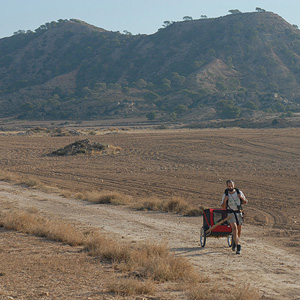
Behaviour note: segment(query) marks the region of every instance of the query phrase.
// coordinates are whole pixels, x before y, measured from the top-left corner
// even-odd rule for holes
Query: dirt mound
[[[50,153],[49,156],[66,156],[82,154],[102,154],[115,153],[116,151],[120,151],[120,148],[117,148],[106,144],[96,143],[92,143],[87,139],[83,139],[85,140],[80,140],[68,145],[63,148],[61,148]]]

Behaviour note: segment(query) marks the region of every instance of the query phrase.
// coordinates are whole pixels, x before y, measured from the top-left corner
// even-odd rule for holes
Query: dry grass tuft
[[[175,256],[169,249],[165,244],[153,244],[147,243],[140,247],[132,250],[131,254],[131,258],[127,264],[127,269],[133,271],[141,277],[150,279],[161,282],[175,280],[182,280],[193,281],[199,279],[190,263],[184,258]]]
[[[12,174],[12,173],[5,171],[2,170],[0,174],[0,180],[7,181],[9,182],[14,180],[13,179],[17,176]]]
[[[163,201],[162,200],[155,197],[150,197],[147,199],[143,199],[140,201],[136,201],[136,202],[134,206],[135,209],[142,210],[158,211],[162,210],[163,205]]]
[[[203,215],[203,212],[205,208],[201,206],[197,208],[193,207],[191,207],[189,206],[185,212],[184,215],[187,216],[193,217]]]
[[[79,193],[75,195],[76,198],[84,200],[92,203],[99,204],[104,204],[123,205],[127,205],[132,201],[132,197],[117,192],[103,191],[100,192],[96,191],[92,191],[90,192],[88,191],[84,193]]]
[[[183,198],[179,197],[173,197],[165,202],[163,206],[163,210],[167,212],[177,213],[181,213],[185,212],[188,208],[189,205],[188,204]]]
[[[25,185],[29,187],[35,187],[39,188],[37,187],[41,186],[41,182],[33,178],[29,177],[25,179],[23,178],[18,181],[19,184],[21,184]]]
[[[183,198],[177,197],[171,197],[171,198],[167,200],[163,200],[155,197],[149,197],[151,198],[141,200],[140,202],[136,202],[133,208],[140,210],[160,211],[181,214],[185,216],[199,216],[203,214],[203,212],[204,208],[200,207],[196,208],[187,203]]]
[[[144,281],[134,278],[116,278],[110,282],[107,287],[109,292],[111,292],[117,295],[124,296],[138,295],[153,294],[155,291],[155,286],[153,282],[148,280]]]
[[[59,190],[59,195],[66,198],[70,198],[74,197],[74,193],[70,192],[72,191],[66,190],[61,190],[63,189]]]
[[[225,300],[224,295],[219,295],[216,286],[212,286],[194,285],[190,285],[192,286],[187,286],[186,289],[188,292],[188,299],[191,300],[214,300],[216,299],[221,300]],[[215,296],[218,295],[218,297]]]
[[[175,280],[194,281],[198,281],[199,279],[192,266],[185,258],[177,256],[172,252],[169,249],[166,244],[160,244],[146,243],[140,248],[134,250],[132,256],[135,263],[135,267],[139,275],[144,278],[149,278],[161,282]]]
[[[248,285],[244,286],[237,286],[229,291],[224,290],[224,286],[211,285],[192,285],[185,288],[188,292],[188,300],[213,300],[217,299],[224,300],[259,300],[260,298],[258,292],[253,288]]]
[[[82,245],[84,242],[84,235],[76,230],[72,225],[67,223],[56,220],[49,220],[42,217],[34,213],[28,212],[16,211],[12,213],[6,213],[1,216],[0,221],[0,226],[1,226],[7,229],[11,229],[30,234],[39,236],[46,237],[55,241],[63,242],[67,243],[71,245]]]
[[[147,243],[135,248],[126,243],[120,243],[109,239],[98,233],[94,233],[85,244],[85,248],[89,253],[91,255],[99,257],[102,260],[108,261],[114,264],[118,264],[116,267],[125,271],[133,271],[141,277],[162,282],[179,279],[184,279],[188,281],[199,279],[195,273],[193,268],[187,260],[172,253],[165,244],[159,244]]]
[[[89,254],[89,255],[98,257],[102,260],[107,261],[114,264],[123,263],[128,263],[131,259],[131,249],[128,245],[123,243],[119,243],[116,241],[110,239],[98,232],[92,232],[89,236],[85,243],[85,249]]]
[[[235,292],[227,299],[225,300],[259,300],[260,298],[258,291],[249,285],[244,285],[235,288]]]
[[[1,171],[0,176],[0,180],[11,182],[16,183],[14,184],[24,185],[28,187],[34,188],[47,192],[52,192],[57,190],[56,188],[49,186],[43,183],[39,180],[33,177],[24,177],[19,176],[16,174],[6,171]]]

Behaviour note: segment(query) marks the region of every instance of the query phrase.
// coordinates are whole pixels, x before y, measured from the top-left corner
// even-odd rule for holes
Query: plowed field
[[[210,207],[219,206],[221,196],[225,187],[225,179],[232,178],[249,199],[247,214],[248,220],[253,224],[287,230],[292,233],[297,232],[300,228],[299,212],[295,208],[299,206],[300,133],[299,129],[267,130],[259,130],[223,129],[225,130],[131,131],[93,136],[88,136],[88,140],[120,147],[122,151],[115,155],[105,155],[48,157],[44,155],[85,137],[0,136],[0,168],[26,176],[33,176],[48,184],[71,190],[104,190],[117,191],[139,197],[147,197],[155,195],[162,198],[174,195],[183,197],[189,202]]]

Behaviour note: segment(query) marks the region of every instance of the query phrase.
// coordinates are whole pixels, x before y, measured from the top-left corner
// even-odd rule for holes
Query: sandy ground
[[[300,288],[299,283],[300,277],[299,254],[292,253],[275,245],[264,239],[264,229],[247,223],[244,227],[242,243],[242,255],[238,256],[228,248],[226,238],[207,238],[207,244],[203,249],[199,245],[199,229],[202,223],[202,217],[184,217],[176,215],[163,213],[134,211],[123,207],[115,207],[107,205],[94,205],[74,199],[67,199],[60,196],[47,194],[34,190],[1,182],[0,187],[0,194],[2,206],[10,204],[21,209],[36,208],[46,215],[66,220],[72,223],[86,227],[99,228],[113,235],[117,238],[125,238],[131,241],[137,241],[146,240],[167,242],[170,248],[178,254],[187,257],[199,271],[225,283],[230,286],[233,280],[242,284],[247,283],[257,288],[264,299],[300,299]],[[45,254],[39,255],[37,272],[50,278],[51,270],[46,263]],[[38,291],[40,295],[47,295],[53,292],[53,286],[43,286],[33,287],[32,295]],[[60,252],[70,252],[69,259],[73,259],[72,254],[79,252],[65,245],[61,249],[57,246]],[[74,300],[79,294],[84,299],[83,287],[79,281],[78,289],[74,294]],[[79,278],[70,270],[62,272],[68,281],[74,277]],[[20,249],[11,249],[9,244],[1,245],[2,253],[6,251],[13,252]],[[101,268],[96,269],[93,263],[93,279],[101,275]],[[39,246],[32,242],[30,250],[39,253]],[[89,260],[80,253],[76,260]],[[86,294],[94,295],[89,284],[89,289],[85,290]],[[99,296],[99,282],[94,286]],[[55,258],[58,267],[60,265],[59,258]],[[48,242],[52,248],[54,243]],[[81,270],[76,270],[77,276]],[[46,265],[42,271],[41,266]],[[90,279],[85,278],[85,282]],[[26,285],[22,287],[26,290]]]
[[[45,183],[73,191],[96,190],[118,191],[141,199],[153,196],[167,199],[172,196],[180,196],[190,203],[207,207],[218,207],[226,179],[234,178],[249,200],[242,241],[242,256],[236,256],[226,245],[226,239],[218,239],[208,238],[206,248],[200,248],[198,242],[199,232],[202,222],[201,218],[181,217],[176,215],[150,212],[138,212],[119,207],[93,205],[77,200],[67,199],[16,186],[1,182],[1,205],[13,203],[19,207],[35,207],[43,212],[86,226],[97,227],[129,240],[165,240],[177,254],[188,257],[199,270],[231,285],[232,278],[239,282],[246,282],[256,287],[264,299],[300,299],[299,268],[300,243],[299,184],[300,154],[299,148],[300,132],[296,129],[264,130],[225,129],[221,130],[174,130],[152,131],[136,130],[98,135],[87,137],[92,141],[107,143],[122,148],[121,154],[104,156],[48,157],[44,155],[82,138],[75,137],[15,136],[0,136],[0,165],[2,169],[24,176],[33,176]]]
[[[111,273],[93,259],[82,252],[80,248],[65,245],[47,240],[11,231],[0,229],[0,233],[1,237],[0,242],[0,266],[1,270],[0,283],[0,299],[22,299],[26,300],[31,299],[112,299],[105,291],[103,278],[109,278]]]

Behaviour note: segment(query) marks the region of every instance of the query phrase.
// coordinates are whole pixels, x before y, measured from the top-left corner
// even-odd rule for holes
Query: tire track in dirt
[[[80,185],[84,184],[88,187],[95,188],[95,184],[92,182],[97,181],[99,189],[105,188],[105,190],[110,190],[114,191],[117,190],[121,192],[128,193],[132,190],[137,191],[145,195],[151,195],[155,188],[155,194],[160,195],[166,196],[170,196],[170,194],[183,193],[190,194],[199,195],[199,191],[197,191],[196,187],[191,185],[187,188],[178,186],[178,185],[170,183],[169,182],[167,186],[157,181],[155,182],[150,182],[145,179],[149,178],[154,177],[149,171],[147,174],[147,178],[143,179],[139,179],[134,174],[134,178],[132,179],[128,176],[124,178],[124,174],[120,173],[120,177],[118,179],[118,173],[114,173],[110,174],[106,172],[105,174],[97,175],[86,175],[82,177],[71,172],[55,170],[54,174],[59,177],[62,182],[66,177],[73,182],[75,182],[80,178]],[[44,178],[48,180],[53,176],[53,172],[43,170],[42,172],[36,171],[31,174],[34,175],[39,175]],[[70,189],[74,189],[74,183],[69,185]],[[20,171],[18,172],[28,176],[28,171],[27,173]],[[116,176],[116,179],[111,178]]]
[[[275,218],[269,213],[261,209],[253,208],[252,209],[254,212],[254,218],[258,223],[262,223],[260,224],[266,226],[270,227],[273,227],[276,222],[275,223]],[[262,215],[264,220],[261,219],[261,215]]]

